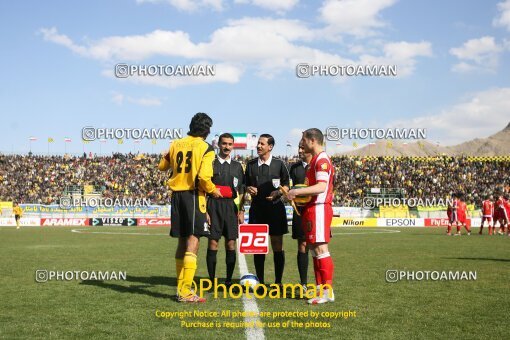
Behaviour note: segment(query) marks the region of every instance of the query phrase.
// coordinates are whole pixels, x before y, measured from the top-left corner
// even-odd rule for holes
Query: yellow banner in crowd
[[[3,201],[4,202],[0,202],[0,209],[9,208],[13,208],[13,202],[9,202]]]

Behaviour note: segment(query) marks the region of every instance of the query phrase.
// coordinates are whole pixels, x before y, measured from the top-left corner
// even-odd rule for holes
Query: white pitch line
[[[375,231],[367,232],[353,232],[347,233],[341,232],[337,233],[333,233],[333,235],[352,235],[371,234],[375,234],[394,233],[399,233],[402,231],[398,230],[380,229],[379,228]]]
[[[165,236],[169,234],[167,234],[153,233],[155,234],[149,233],[134,233],[114,232],[107,232],[89,231],[86,229],[74,229],[70,232],[85,234],[100,234],[119,235],[123,235],[152,236]]]
[[[114,232],[92,231],[88,231],[91,229],[72,229],[71,232],[85,234],[98,234],[121,235],[126,235],[149,236],[168,236],[168,233],[155,233],[121,232]],[[366,232],[345,232],[333,233],[333,235],[359,235],[380,234],[395,233],[399,233],[402,231],[398,230],[379,229],[374,231]],[[287,234],[286,236],[291,236],[291,234]]]
[[[245,333],[247,340],[260,340],[265,339],[264,330],[263,328],[252,327],[254,328],[246,328]],[[254,314],[259,315],[259,310],[255,298],[248,299],[244,294],[242,298],[245,312],[251,312],[248,314]],[[238,260],[240,276],[241,277],[249,273],[246,261],[245,255],[238,252]],[[253,322],[255,326],[261,319],[257,316],[248,316],[243,319],[247,322]]]

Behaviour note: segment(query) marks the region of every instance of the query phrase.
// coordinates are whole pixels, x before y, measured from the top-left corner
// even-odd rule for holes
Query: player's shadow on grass
[[[173,287],[177,287],[177,281],[175,277],[154,276],[148,277],[143,277],[129,276],[126,277],[126,282],[137,283],[141,284],[127,286],[118,284],[101,281],[87,280],[82,281],[81,284],[109,289],[122,293],[141,294],[156,298],[165,298],[176,299],[175,295],[168,294],[152,291],[147,289],[159,285],[164,285]],[[195,277],[195,281],[197,282],[203,277]]]
[[[491,258],[485,257],[448,257],[444,259],[453,259],[466,260],[485,261],[508,262],[510,262],[510,259]]]
[[[159,285],[164,285],[172,287],[177,287],[177,280],[175,277],[157,276],[139,276],[141,277],[128,275],[127,274],[126,281],[132,282],[139,283],[152,286]],[[197,284],[202,279],[209,279],[205,277],[195,276],[194,280]]]
[[[175,277],[157,276],[139,276],[141,277],[128,275],[127,274],[126,281],[133,282],[141,283],[151,285],[165,285],[175,287],[177,286],[177,281]]]
[[[109,283],[101,281],[96,281],[84,280],[80,284],[92,286],[109,289],[122,293],[141,294],[156,298],[173,298],[174,296],[169,294],[154,292],[146,289],[148,286],[125,286],[113,283]]]

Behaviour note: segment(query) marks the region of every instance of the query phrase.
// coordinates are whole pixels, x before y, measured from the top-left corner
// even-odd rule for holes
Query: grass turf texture
[[[179,319],[162,319],[155,316],[156,311],[200,311],[243,310],[242,300],[215,298],[207,293],[208,303],[198,305],[181,304],[172,299],[176,292],[173,257],[176,241],[166,236],[168,228],[59,227],[23,228],[1,227],[0,232],[0,309],[0,338],[141,338],[189,338],[244,337],[244,328],[182,329]],[[256,299],[260,312],[287,311],[356,311],[357,318],[335,319],[320,318],[314,321],[330,322],[330,328],[264,328],[267,339],[296,338],[448,338],[481,339],[504,338],[507,334],[507,314],[510,301],[508,290],[510,267],[510,237],[478,235],[475,227],[472,236],[446,237],[444,228],[390,228],[401,232],[374,234],[382,228],[334,228],[335,235],[329,247],[335,263],[336,303],[309,307],[303,299]],[[430,270],[477,271],[477,281],[404,281],[390,284],[384,280],[387,269],[412,270]],[[127,281],[57,281],[35,283],[36,269],[58,270],[127,271]],[[286,236],[284,243],[286,254],[284,282],[297,283],[299,279],[296,264],[296,241]],[[205,261],[206,244],[202,238],[197,277],[208,277]],[[90,231],[156,234],[151,236],[111,234],[71,233],[71,229],[86,229]],[[217,274],[222,278],[225,274],[223,241],[218,256]],[[266,282],[271,283],[274,278],[271,252],[266,258]],[[297,318],[262,318],[261,322],[311,321]],[[249,271],[254,272],[252,257],[246,255]],[[220,321],[243,321],[243,318],[221,318]],[[212,321],[216,319],[187,318],[188,321]],[[312,261],[310,260],[309,281],[313,280]],[[235,278],[240,275],[236,267]]]

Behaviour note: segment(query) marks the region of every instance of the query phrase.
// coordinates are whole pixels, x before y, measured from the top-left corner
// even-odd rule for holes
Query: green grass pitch
[[[238,299],[215,299],[209,293],[207,303],[198,305],[179,304],[173,298],[176,292],[173,257],[176,241],[166,236],[169,228],[117,228],[113,227],[83,228],[89,231],[108,232],[113,234],[76,233],[70,231],[79,227],[14,228],[0,227],[0,338],[160,338],[183,339],[244,338],[244,328],[183,329],[179,319],[156,318],[155,311],[243,311],[243,301]],[[334,319],[320,318],[316,321],[328,322],[331,327],[307,329],[294,327],[264,328],[266,339],[395,338],[429,339],[433,338],[494,339],[507,337],[510,300],[510,237],[478,235],[475,227],[471,236],[447,237],[443,228],[393,228],[399,233],[374,233],[390,229],[374,228],[335,228],[330,248],[335,264],[336,303],[310,307],[302,299],[256,299],[260,312],[291,311],[325,312],[356,311],[356,317]],[[384,273],[389,269],[408,270],[428,270],[477,271],[477,281],[404,281],[387,284]],[[127,281],[53,281],[38,284],[34,279],[37,269],[56,270],[127,271]],[[296,242],[287,236],[284,242],[286,253],[285,282],[297,283]],[[202,238],[197,277],[208,277],[205,262],[206,244]],[[266,259],[266,282],[274,280],[272,254]],[[311,320],[265,317],[260,320],[268,324],[293,320],[305,323]],[[224,278],[224,250],[219,248],[217,274]],[[243,318],[220,318],[219,321],[242,322]],[[246,255],[249,270],[254,273],[252,257]],[[312,264],[310,260],[309,281],[313,279]],[[143,233],[152,235],[127,235],[118,233]],[[187,321],[212,321],[195,317]],[[235,278],[240,274],[236,268]]]

